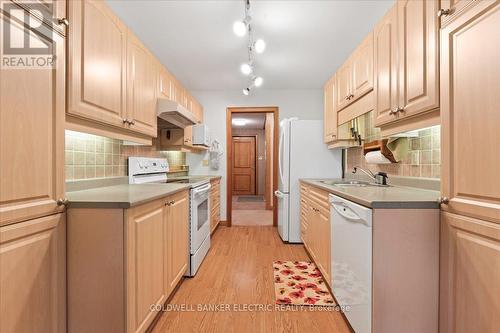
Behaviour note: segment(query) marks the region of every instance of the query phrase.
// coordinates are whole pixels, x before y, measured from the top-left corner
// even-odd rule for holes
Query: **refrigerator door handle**
[[[284,196],[284,195],[281,191],[277,190],[274,192],[274,195],[278,198],[283,198]]]
[[[283,176],[283,168],[282,153],[284,137],[284,129],[282,129],[280,134],[279,147],[279,153],[278,157],[279,171],[281,182],[284,183]],[[283,128],[285,125],[286,124],[283,124]]]

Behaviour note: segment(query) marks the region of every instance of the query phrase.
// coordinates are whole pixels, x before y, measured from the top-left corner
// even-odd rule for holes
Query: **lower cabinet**
[[[305,184],[301,184],[301,229],[302,239],[307,250],[321,272],[327,284],[330,285],[331,271],[331,231],[328,192],[316,188]]]
[[[211,212],[210,221],[210,226],[211,232],[214,232],[218,225],[220,221],[220,179],[216,179],[211,181],[210,200],[210,208]]]
[[[444,333],[487,332],[500,332],[500,315],[500,224],[480,220],[450,213],[442,212],[441,216],[440,299],[440,316],[439,331]]]
[[[188,265],[189,247],[189,192],[185,190],[164,198],[127,209],[115,208],[69,208],[68,214],[68,332],[146,332],[162,306],[180,281]]]
[[[66,331],[66,231],[65,214],[56,214],[6,226],[0,228],[0,332],[6,333],[29,332],[52,332],[61,333]]]

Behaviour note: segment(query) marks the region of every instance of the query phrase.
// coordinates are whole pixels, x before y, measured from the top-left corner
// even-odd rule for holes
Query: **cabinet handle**
[[[172,205],[175,204],[175,201],[174,200],[169,202],[171,206]]]
[[[349,100],[355,97],[354,96],[353,94],[352,94],[349,95]]]
[[[403,108],[399,107],[401,108],[398,108],[396,112],[404,112],[405,110],[404,106]]]
[[[389,112],[390,115],[396,114],[398,111],[398,109],[394,110],[392,108]]]
[[[69,202],[68,199],[64,198],[59,198],[56,202],[58,206],[67,206]]]
[[[135,120],[132,120],[127,122],[131,125],[135,125]]]
[[[439,203],[442,204],[443,204],[447,205],[449,202],[449,198],[447,197],[440,197],[439,199]]]
[[[64,25],[68,27],[69,26],[69,22],[67,18],[59,18],[58,20],[57,18],[57,23],[60,25]]]
[[[437,13],[437,15],[438,17],[447,16],[451,14],[452,14],[452,10],[450,9],[439,9]]]
[[[128,119],[124,118],[123,120],[122,118],[122,121],[124,124],[129,123]]]

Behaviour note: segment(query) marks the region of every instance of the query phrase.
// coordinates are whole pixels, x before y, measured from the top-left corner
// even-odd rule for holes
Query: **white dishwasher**
[[[372,210],[337,196],[330,194],[331,214],[331,230],[332,290],[339,305],[344,307],[347,319],[356,333],[371,333],[372,268]]]

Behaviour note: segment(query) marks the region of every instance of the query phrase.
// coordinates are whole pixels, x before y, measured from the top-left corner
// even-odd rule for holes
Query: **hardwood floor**
[[[275,260],[309,260],[302,245],[290,245],[282,243],[274,227],[249,227],[237,226],[229,227],[220,226],[213,236],[210,252],[194,278],[186,278],[169,303],[168,307],[177,306],[185,306],[184,311],[164,311],[151,332],[279,332],[351,332],[340,313],[333,311],[326,312],[317,307],[305,307],[300,311],[278,311],[274,309],[274,289],[272,263]],[[237,306],[241,311],[197,311],[198,306],[226,305],[230,307]],[[244,304],[258,304],[269,305],[272,311],[243,311]]]
[[[239,196],[233,196],[232,205],[232,226],[273,226],[273,210],[266,210],[265,201],[239,201]]]

